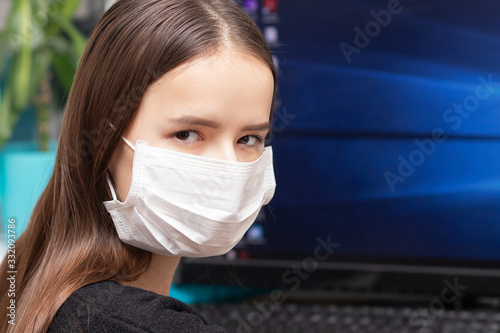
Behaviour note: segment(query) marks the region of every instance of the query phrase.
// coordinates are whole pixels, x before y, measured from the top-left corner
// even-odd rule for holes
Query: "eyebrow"
[[[265,123],[252,125],[246,126],[242,128],[242,131],[268,131],[270,128],[270,123],[268,122]]]
[[[173,118],[169,120],[171,121],[180,124],[194,125],[198,125],[213,128],[220,128],[219,124],[213,121],[206,119],[196,117],[188,116],[181,116],[183,117]]]
[[[213,128],[217,129],[221,127],[218,123],[211,120],[190,116],[181,116],[183,117],[173,118],[169,120],[171,121],[180,124],[192,125],[196,125]],[[269,121],[264,123],[245,126],[240,129],[243,131],[266,131],[270,129],[270,125]]]

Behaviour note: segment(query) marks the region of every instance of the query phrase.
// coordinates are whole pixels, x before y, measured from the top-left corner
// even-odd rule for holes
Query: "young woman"
[[[269,50],[259,30],[248,16],[229,0],[118,0],[101,19],[91,37],[80,64],[68,101],[61,130],[54,173],[34,210],[28,227],[16,243],[16,297],[8,297],[7,262],[3,261],[0,280],[1,332],[220,332],[220,328],[209,326],[204,319],[186,305],[168,296],[171,280],[181,256],[202,257],[226,253],[238,242],[253,222],[260,208],[271,199],[275,188],[271,147],[264,147],[264,139],[270,130],[275,86],[275,71]],[[15,299],[15,326],[7,322],[11,300]]]

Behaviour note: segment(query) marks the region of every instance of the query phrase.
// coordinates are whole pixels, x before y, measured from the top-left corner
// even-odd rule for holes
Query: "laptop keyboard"
[[[325,305],[316,305],[296,303],[275,304],[269,303],[206,304],[193,305],[210,323],[222,326],[229,332],[246,333],[258,332],[287,333],[301,332],[309,333],[324,332],[333,333],[353,332],[402,333],[453,333],[500,332],[500,313],[489,310],[464,311],[423,308],[369,307]]]

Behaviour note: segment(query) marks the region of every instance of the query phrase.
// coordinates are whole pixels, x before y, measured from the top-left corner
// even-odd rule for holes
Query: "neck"
[[[150,266],[148,268],[137,280],[131,281],[117,281],[123,285],[130,286],[147,290],[161,295],[168,296],[175,272],[177,266],[180,260],[180,257],[166,256],[153,253]]]

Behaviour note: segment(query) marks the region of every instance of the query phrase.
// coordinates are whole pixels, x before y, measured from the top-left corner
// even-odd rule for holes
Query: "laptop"
[[[204,259],[183,259],[177,282],[223,286],[246,290],[268,290],[268,305],[295,302],[328,306],[334,304],[407,306],[432,316],[452,308],[465,311],[482,306],[495,310],[500,303],[500,56],[499,3],[493,0],[471,3],[464,0],[412,0],[334,1],[312,0],[261,1],[249,0],[241,4],[261,28],[272,49],[279,75],[277,100],[270,143],[273,147],[277,188],[274,198],[235,249],[224,256]]]

